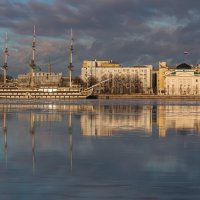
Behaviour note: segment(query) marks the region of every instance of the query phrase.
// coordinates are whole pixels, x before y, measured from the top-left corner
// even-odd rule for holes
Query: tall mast
[[[73,40],[74,42],[72,30],[71,28],[71,35],[70,50],[70,60],[68,68],[69,68],[69,78],[70,88],[72,85],[72,72],[73,64],[72,66],[73,56]]]
[[[32,57],[30,65],[31,69],[31,86],[33,86],[33,75],[35,67],[35,54],[36,48],[35,50],[36,44],[36,38],[35,25],[34,27],[33,34],[32,49]]]
[[[6,83],[6,79],[7,73],[6,75],[7,70],[7,66],[8,56],[8,48],[7,43],[8,39],[7,32],[6,33],[5,45],[4,58],[4,63],[3,67],[4,77],[3,75],[4,84]]]
[[[34,28],[33,36],[32,49],[32,61],[31,61],[34,65],[35,63],[35,50],[36,42],[36,38],[35,25]]]

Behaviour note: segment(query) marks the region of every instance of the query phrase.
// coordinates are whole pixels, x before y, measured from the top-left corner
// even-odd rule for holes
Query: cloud
[[[200,2],[195,0],[188,1],[174,0],[165,1],[149,0],[105,0],[99,1],[85,0],[81,1],[75,0],[64,1],[60,0],[46,1],[38,0],[34,1],[32,0],[22,1],[7,0],[0,2],[0,27],[1,25],[0,33],[8,31],[10,36],[9,47],[12,49],[14,45],[19,54],[12,55],[10,52],[10,60],[14,60],[10,65],[10,70],[15,71],[13,65],[18,66],[18,72],[24,71],[22,67],[25,63],[16,56],[24,57],[23,53],[31,50],[32,31],[35,24],[36,26],[37,35],[43,42],[42,52],[40,52],[40,58],[45,60],[48,55],[53,59],[62,59],[62,63],[66,63],[67,57],[65,48],[60,48],[61,43],[64,47],[69,41],[69,30],[73,28],[75,40],[74,65],[76,66],[74,73],[80,73],[81,64],[83,59],[111,59],[127,65],[142,64],[153,64],[156,66],[160,60],[170,60],[172,64],[183,62],[183,52],[186,50],[192,52],[188,58],[188,62],[194,64],[199,63],[199,46],[198,48],[200,28],[199,30],[200,18],[199,10]],[[19,38],[26,38],[25,43],[19,42]],[[67,71],[60,66],[60,70]],[[17,59],[16,63],[13,58]]]

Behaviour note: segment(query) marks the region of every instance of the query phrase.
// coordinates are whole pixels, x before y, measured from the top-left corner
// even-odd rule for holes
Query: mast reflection
[[[68,126],[69,140],[70,154],[70,169],[72,173],[73,165],[73,137],[72,133],[73,135],[72,130],[72,113],[70,108],[69,113],[69,119]]]
[[[31,144],[32,150],[32,168],[34,173],[35,169],[35,116],[33,112],[30,112],[30,128],[31,140],[32,146]]]
[[[4,152],[5,158],[6,168],[7,166],[7,150],[8,146],[7,141],[7,114],[6,109],[3,109],[3,127],[4,141]]]
[[[3,124],[2,131],[4,153],[6,166],[7,166],[8,154],[8,132],[9,128],[8,125],[11,125],[10,120],[13,118],[9,116],[12,114],[7,112],[14,109],[18,121],[23,121],[23,123],[28,124],[28,132],[31,134],[27,136],[29,141],[31,140],[31,154],[33,171],[35,170],[37,158],[36,152],[40,153],[40,147],[53,149],[54,141],[50,136],[50,134],[38,134],[36,139],[36,129],[39,133],[41,126],[46,133],[51,132],[52,137],[58,137],[54,132],[55,128],[50,126],[59,125],[53,122],[64,123],[67,133],[62,137],[65,137],[65,145],[67,144],[67,150],[64,146],[67,155],[67,159],[70,164],[70,169],[72,172],[74,165],[73,144],[74,140],[73,135],[73,127],[75,123],[76,127],[80,122],[82,133],[83,135],[88,137],[102,137],[112,136],[118,133],[123,134],[127,133],[136,134],[144,136],[148,136],[165,137],[169,136],[171,132],[174,135],[183,135],[194,134],[199,135],[200,131],[200,106],[196,105],[166,105],[168,104],[160,105],[155,104],[153,105],[134,105],[130,103],[125,105],[100,104],[89,104],[85,105],[55,105],[57,104],[49,105],[18,105],[5,105],[7,106],[0,105],[0,108],[2,115]],[[15,141],[16,145],[11,148],[17,148],[19,136]],[[74,112],[78,117],[72,117]],[[35,126],[39,124],[39,129]],[[48,121],[48,126],[42,126],[47,124]],[[27,134],[27,128],[25,132]]]

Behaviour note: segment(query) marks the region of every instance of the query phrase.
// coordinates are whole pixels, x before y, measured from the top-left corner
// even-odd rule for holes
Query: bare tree
[[[92,76],[90,76],[87,81],[88,88],[89,87],[90,87],[98,83],[98,82],[97,78],[96,78]]]
[[[109,80],[105,82],[104,82],[101,87],[102,88],[100,93],[111,94],[130,94],[139,93],[143,93],[143,88],[142,83],[138,76],[132,76],[134,77],[121,75],[115,75],[113,78],[113,75],[109,75],[109,77],[105,76],[100,79],[103,81],[107,79]]]

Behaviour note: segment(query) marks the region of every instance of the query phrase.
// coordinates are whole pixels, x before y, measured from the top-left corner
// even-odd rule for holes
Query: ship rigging
[[[29,63],[30,68],[30,72],[23,74],[19,74],[15,82],[10,83],[6,83],[6,73],[8,57],[7,34],[6,35],[6,45],[4,53],[5,57],[3,68],[4,70],[4,85],[0,85],[0,98],[9,98],[16,99],[20,98],[24,99],[28,98],[35,99],[69,99],[74,98],[78,99],[81,98],[85,98],[91,95],[93,91],[93,88],[81,91],[78,85],[72,84],[72,73],[73,63],[72,65],[73,57],[73,35],[71,29],[71,39],[69,51],[70,58],[68,67],[69,71],[69,81],[67,85],[63,83],[64,77],[63,79],[62,73],[56,73],[51,71],[51,66],[50,64],[48,72],[37,71],[36,69],[37,67],[35,62],[36,42],[36,31],[34,25],[32,44],[32,56],[30,64]]]

